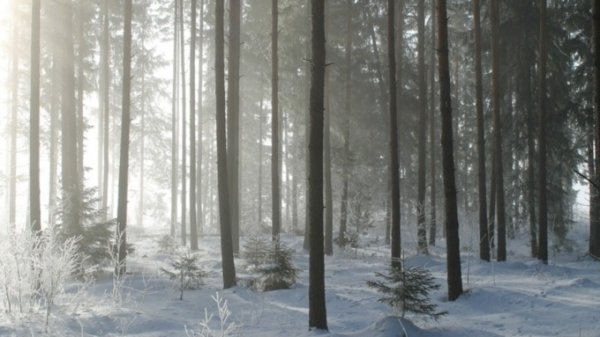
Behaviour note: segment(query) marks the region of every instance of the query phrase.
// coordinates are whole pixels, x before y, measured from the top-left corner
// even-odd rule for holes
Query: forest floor
[[[365,248],[336,251],[334,256],[326,258],[326,291],[329,332],[308,331],[308,256],[302,249],[302,237],[284,236],[283,241],[296,252],[296,266],[302,270],[297,284],[288,290],[259,292],[243,286],[222,290],[219,241],[218,236],[206,236],[200,242],[201,266],[208,273],[200,290],[185,290],[183,300],[179,300],[179,291],[159,268],[168,266],[169,256],[158,253],[158,235],[139,230],[129,236],[137,251],[128,258],[128,274],[119,290],[120,299],[113,295],[113,280],[108,272],[90,284],[74,298],[57,302],[57,308],[51,316],[48,331],[44,331],[44,315],[40,313],[17,318],[0,313],[0,336],[192,336],[199,332],[206,313],[213,316],[208,325],[217,336],[221,336],[217,302],[212,297],[221,297],[221,309],[226,301],[230,315],[225,324],[233,323],[229,336],[253,337],[298,336],[399,337],[404,330],[410,336],[432,337],[555,336],[600,336],[600,262],[594,262],[582,253],[587,245],[583,228],[574,231],[575,249],[571,251],[552,251],[549,266],[528,257],[526,243],[518,240],[510,241],[508,263],[484,263],[463,242],[462,259],[463,282],[466,293],[454,302],[446,301],[446,294],[444,242],[438,242],[438,246],[431,248],[429,256],[416,256],[410,244],[405,245],[406,264],[424,267],[431,271],[440,287],[431,297],[438,309],[449,313],[437,321],[407,314],[405,321],[393,317],[394,312],[387,306],[378,302],[378,294],[366,285],[366,280],[374,278],[374,273],[386,269],[388,249],[379,238],[365,238]],[[243,259],[235,259],[239,278],[249,278],[243,271]]]

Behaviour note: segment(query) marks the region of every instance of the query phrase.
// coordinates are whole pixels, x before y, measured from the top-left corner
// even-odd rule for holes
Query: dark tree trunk
[[[440,100],[441,117],[443,170],[445,206],[447,245],[447,265],[448,299],[453,302],[463,293],[460,258],[459,225],[458,221],[454,163],[453,146],[452,115],[449,69],[448,48],[448,22],[446,6],[446,0],[438,0],[437,5],[438,35],[438,42],[437,49],[439,66]]]
[[[390,127],[390,143],[389,147],[390,153],[390,163],[391,205],[392,212],[391,223],[391,252],[392,266],[401,267],[401,244],[400,221],[400,197],[399,174],[398,130],[397,126],[398,121],[397,100],[396,94],[397,90],[396,85],[395,25],[395,0],[388,0],[388,6],[387,11],[388,17],[387,21],[388,41],[389,85],[389,98],[390,102],[389,107]]]
[[[240,15],[241,9],[240,0],[230,0],[229,21],[228,87],[227,98],[228,148],[228,172],[230,193],[229,195],[233,248],[234,254],[239,254],[239,219],[240,215],[239,188],[239,123],[240,119],[239,112],[239,87],[240,65]]]
[[[593,16],[593,44],[594,66],[594,96],[595,118],[595,137],[596,141],[595,152],[595,181],[600,183],[600,5],[597,1],[593,1],[592,18]],[[590,231],[590,254],[597,259],[600,259],[600,222],[598,218],[600,216],[600,212],[597,207],[595,215],[591,222]],[[600,200],[597,189],[594,194],[596,196],[593,204],[594,208],[599,206]]]
[[[31,41],[31,78],[30,107],[30,134],[29,138],[30,144],[30,156],[29,171],[30,181],[29,192],[30,206],[29,204],[31,230],[35,233],[41,230],[40,190],[39,163],[40,111],[40,19],[41,7],[40,0],[33,0],[32,4]]]
[[[236,277],[233,251],[229,204],[229,191],[227,177],[227,165],[226,123],[225,106],[225,85],[224,62],[224,0],[217,0],[215,8],[216,10],[215,33],[215,67],[216,111],[216,123],[218,180],[221,250],[222,255],[223,283],[225,289],[236,286]]]
[[[480,0],[473,0],[474,29],[475,35],[475,59],[476,95],[477,140],[478,164],[478,191],[479,195],[478,199],[479,213],[479,237],[480,259],[486,261],[490,261],[490,252],[488,228],[487,213],[486,187],[485,152],[484,125],[483,102],[482,77],[481,50],[480,4]]]
[[[417,44],[418,56],[418,75],[419,97],[419,118],[418,141],[418,164],[417,199],[417,223],[418,251],[422,254],[428,254],[425,209],[426,175],[426,140],[427,118],[427,89],[425,59],[425,5],[424,0],[418,0],[418,16],[417,20],[418,28],[418,40]]]
[[[196,43],[197,33],[196,29],[197,13],[197,0],[191,0],[191,30],[190,35],[191,39],[190,50],[190,109],[190,185],[189,196],[190,218],[190,247],[193,251],[198,249],[197,214],[196,193],[197,189],[196,182],[196,125],[195,121],[196,113],[196,89],[195,85],[196,73]]]
[[[430,178],[431,182],[430,197],[431,211],[429,245],[434,246],[435,244],[437,228],[436,213],[436,154],[435,150],[436,146],[435,117],[435,47],[436,25],[435,4],[435,0],[433,0],[432,4],[431,23],[432,21],[431,32],[431,37],[430,66],[430,97],[429,101],[430,105]]]
[[[325,84],[324,82],[325,97],[323,141],[324,171],[324,187],[325,201],[324,205],[325,209],[325,216],[324,220],[325,224],[324,250],[325,254],[329,256],[333,255],[333,212],[332,208],[333,204],[332,198],[331,151],[331,146],[330,137],[331,131],[330,127],[332,110],[331,105],[331,83],[330,85],[331,70],[325,68]],[[330,25],[329,20],[325,20],[325,33],[327,37],[330,33]],[[325,8],[325,17],[330,17],[330,7],[329,3],[326,3]]]
[[[497,229],[497,242],[498,246],[497,257],[498,261],[506,261],[506,232],[505,209],[505,197],[503,176],[502,131],[500,111],[501,103],[500,98],[499,37],[498,27],[499,23],[498,0],[493,0],[491,4],[492,52],[492,98],[494,125],[494,149],[496,172],[495,180],[496,188],[496,207]]]
[[[326,54],[325,45],[325,32],[324,1],[312,0],[312,33],[311,37],[312,47],[311,74],[310,105],[310,120],[308,158],[309,162],[308,189],[308,216],[307,221],[310,225],[309,289],[309,328],[328,330],[327,323],[325,292],[325,275],[323,237],[323,136],[324,104],[324,85]]]
[[[340,224],[338,237],[338,241],[341,246],[345,246],[345,233],[347,228],[348,208],[349,182],[350,156],[350,121],[352,110],[351,94],[352,94],[352,33],[352,0],[347,0],[346,28],[345,53],[345,115],[343,127],[344,142],[343,153],[342,182],[342,192],[340,210]]]
[[[272,112],[272,151],[271,162],[272,196],[272,236],[275,241],[279,240],[279,236],[281,229],[281,207],[280,192],[279,147],[279,111],[278,88],[278,0],[272,0],[272,28],[271,32],[272,36]]]
[[[535,147],[534,143],[535,131],[533,111],[531,81],[532,73],[531,69],[533,62],[531,53],[528,49],[526,59],[524,63],[525,71],[523,82],[523,95],[521,98],[522,102],[525,106],[527,117],[527,145],[528,159],[527,174],[528,178],[527,183],[527,207],[529,218],[530,248],[532,257],[537,257],[537,253],[538,249],[537,244],[536,211],[535,200]]]
[[[126,239],[127,215],[128,176],[129,162],[129,145],[130,123],[131,89],[131,59],[132,55],[131,51],[132,33],[132,0],[125,0],[124,9],[124,31],[123,35],[124,39],[123,53],[122,108],[121,135],[120,146],[119,180],[118,189],[117,232],[118,261],[118,265],[115,266],[117,275],[123,275],[126,271],[127,242]]]
[[[539,161],[538,165],[539,187],[539,203],[538,207],[539,215],[539,243],[538,258],[546,265],[548,261],[548,240],[547,211],[547,190],[546,153],[547,149],[546,132],[546,73],[546,0],[539,0],[540,27],[539,52],[539,126]]]

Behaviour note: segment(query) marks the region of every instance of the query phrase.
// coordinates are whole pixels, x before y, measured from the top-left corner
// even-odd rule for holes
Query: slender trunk
[[[258,218],[258,227],[262,229],[262,187],[263,183],[262,178],[263,172],[262,174],[263,165],[262,161],[263,155],[263,99],[261,95],[259,114],[259,131],[258,148],[259,152],[258,161],[258,179],[257,186],[258,196],[257,200],[258,204],[257,206]]]
[[[474,26],[475,36],[475,65],[476,87],[476,107],[477,129],[478,174],[479,212],[479,237],[480,259],[486,261],[490,261],[490,252],[488,228],[487,214],[486,185],[485,156],[484,121],[483,108],[482,72],[481,55],[481,38],[480,15],[480,0],[474,0],[473,5]]]
[[[29,135],[30,147],[29,151],[30,157],[29,169],[30,183],[29,192],[30,206],[29,204],[31,230],[35,233],[41,230],[40,190],[39,164],[40,108],[40,19],[41,7],[40,0],[33,0],[32,5],[32,21],[31,26],[32,30],[31,35],[31,81],[30,104],[30,137]]]
[[[178,38],[179,34],[178,29],[178,1],[174,1],[174,11],[173,16],[174,20],[173,27],[173,52],[172,87],[172,94],[171,101],[172,105],[171,146],[171,223],[170,232],[171,236],[175,236],[178,213],[177,199],[178,189],[178,138],[178,103],[179,99],[178,84],[178,63],[179,57]]]
[[[343,247],[346,243],[345,234],[347,226],[349,190],[350,153],[350,120],[352,104],[351,100],[352,88],[352,30],[352,0],[347,0],[346,29],[345,52],[345,115],[343,127],[343,138],[344,142],[343,153],[342,182],[342,191],[340,211],[340,225],[338,239],[339,244]]]
[[[426,140],[427,118],[427,89],[425,59],[425,5],[424,0],[418,0],[418,41],[417,45],[418,55],[418,72],[419,94],[419,118],[418,141],[418,164],[417,203],[418,251],[422,254],[427,254],[427,239],[425,209],[426,175]]]
[[[77,106],[76,110],[77,122],[77,170],[79,180],[78,185],[80,190],[79,193],[82,193],[84,182],[84,166],[83,162],[84,154],[84,134],[85,130],[84,111],[84,85],[85,81],[84,68],[84,23],[83,10],[84,2],[78,2],[77,27],[77,42],[78,46],[76,63],[77,71]]]
[[[109,69],[110,65],[110,47],[109,12],[108,4],[110,0],[103,0],[103,28],[101,48],[102,63],[101,77],[102,75],[101,86],[103,126],[103,148],[102,189],[101,195],[102,201],[102,209],[107,210],[108,201],[108,185],[110,164],[109,159],[110,124],[110,73]],[[106,211],[105,215],[105,221],[108,214]]]
[[[202,189],[202,179],[203,145],[203,89],[204,39],[204,0],[200,0],[199,34],[198,43],[199,41],[198,60],[198,83],[197,90],[198,112],[198,122],[197,129],[198,133],[197,140],[196,175],[196,224],[198,233],[202,235],[204,224],[203,218]]]
[[[59,76],[56,52],[53,51],[53,56],[52,75],[53,83],[51,91],[50,125],[50,140],[49,163],[49,202],[48,223],[50,228],[53,228],[55,221],[57,182],[57,169],[58,153],[57,149],[58,137],[57,133],[58,127],[59,92],[59,84],[58,86]]]
[[[117,275],[123,275],[126,271],[127,242],[126,239],[127,215],[128,170],[129,166],[129,144],[130,122],[131,88],[131,60],[132,22],[132,0],[125,0],[124,8],[124,34],[123,59],[122,112],[120,150],[118,207],[117,213],[118,265],[115,266]]]
[[[309,156],[308,151],[310,127],[310,78],[307,76],[305,96],[307,103],[305,117],[305,158],[305,181],[308,182],[309,172],[310,171],[308,157]],[[308,205],[305,201],[305,219],[303,249],[307,252],[310,248],[310,223],[305,220],[309,218]],[[311,7],[312,1],[309,1],[306,5],[306,25],[311,25]],[[305,59],[309,60],[311,59],[310,40],[307,39],[305,54],[306,54]],[[306,72],[308,75],[311,71],[311,64],[306,62]],[[305,184],[305,199],[308,199],[308,184]]]
[[[597,1],[593,1],[592,17],[593,19],[593,44],[594,66],[594,97],[595,119],[595,137],[596,141],[595,152],[595,181],[600,183],[600,5]],[[591,255],[597,259],[600,259],[600,218],[600,212],[598,208],[600,201],[598,194],[598,190],[594,191],[595,196],[593,206],[596,207],[596,213],[590,224],[590,245],[589,250]]]
[[[446,6],[446,0],[438,0],[437,4],[438,34],[438,48],[437,48],[439,67],[440,97],[440,103],[442,127],[441,128],[444,188],[447,244],[447,269],[448,299],[453,302],[463,293],[460,258],[459,225],[458,221],[454,165],[453,144],[452,121],[452,110],[450,88],[449,63],[448,56],[449,51],[448,46],[448,22]]]
[[[280,192],[279,147],[279,120],[278,77],[278,0],[272,0],[272,28],[271,32],[272,36],[272,112],[272,154],[271,158],[272,200],[272,234],[273,240],[278,241],[281,228],[281,207]]]
[[[195,121],[196,115],[196,89],[195,85],[196,73],[196,42],[197,34],[196,30],[197,12],[197,0],[191,0],[191,30],[190,35],[191,39],[190,50],[190,133],[190,185],[189,196],[190,218],[190,245],[192,250],[198,250],[197,212],[196,194],[197,196],[196,175],[196,125]]]
[[[179,9],[180,54],[181,78],[180,76],[181,84],[181,92],[182,96],[181,105],[182,110],[181,119],[182,126],[181,133],[182,144],[181,149],[182,162],[181,173],[182,192],[181,197],[181,235],[182,245],[186,247],[187,235],[186,223],[187,215],[186,205],[187,191],[186,193],[187,185],[187,166],[186,123],[186,106],[187,102],[186,97],[186,81],[185,58],[184,12],[183,8],[184,4],[183,0],[180,0]]]
[[[547,190],[546,153],[547,149],[546,132],[546,72],[546,0],[539,0],[540,31],[539,46],[539,110],[539,161],[538,165],[539,189],[539,203],[538,207],[539,215],[539,238],[538,257],[544,264],[548,264],[548,243],[547,204]]]
[[[145,63],[147,62],[145,50],[145,33],[142,31],[141,38],[141,47],[142,53],[140,62],[141,64],[141,98],[140,119],[140,135],[139,170],[139,193],[137,221],[138,226],[143,226],[144,206],[144,171],[145,167],[144,163],[145,155],[145,115],[146,105],[145,68]],[[146,14],[145,11],[142,15],[142,25],[146,24]]]
[[[430,54],[430,97],[429,101],[430,105],[430,179],[431,183],[430,196],[431,211],[430,216],[430,228],[429,245],[435,246],[437,228],[436,215],[436,159],[435,150],[436,146],[435,117],[435,40],[436,21],[434,0],[432,4],[431,23],[432,21],[431,32],[431,42],[432,44]]]
[[[226,132],[225,95],[224,50],[224,0],[216,0],[215,44],[215,63],[216,125],[218,176],[219,208],[220,218],[220,230],[223,277],[224,289],[230,288],[236,286],[236,275],[235,270],[229,204],[229,191],[227,177],[227,155]]]
[[[497,261],[506,261],[506,232],[505,209],[505,202],[503,172],[502,137],[502,131],[500,111],[501,102],[500,97],[499,40],[499,33],[498,29],[499,21],[499,15],[498,0],[493,0],[491,4],[492,50],[492,98],[494,125],[494,150],[496,173],[495,179],[496,187],[496,206],[498,251],[497,252]]]
[[[16,170],[17,166],[16,162],[17,158],[17,120],[19,104],[19,56],[18,52],[19,34],[18,25],[15,21],[13,25],[13,43],[12,64],[11,107],[10,136],[10,161],[9,184],[9,224],[11,230],[15,230],[16,226]]]
[[[61,75],[63,83],[61,111],[62,147],[62,179],[63,201],[63,224],[65,231],[69,236],[80,235],[82,230],[80,222],[80,205],[81,201],[79,195],[80,190],[78,174],[77,125],[75,92],[73,32],[73,10],[71,2],[61,4],[60,13],[63,13],[63,21],[64,29],[61,35],[61,55],[59,59],[61,63]]]
[[[239,127],[240,123],[239,102],[240,52],[240,32],[241,10],[240,0],[229,0],[230,9],[229,12],[229,52],[228,56],[229,60],[228,65],[227,118],[228,128],[228,176],[230,192],[229,195],[233,248],[234,254],[239,254],[240,219],[239,167]]]
[[[312,57],[310,101],[309,159],[308,201],[308,217],[307,221],[310,225],[309,287],[309,328],[313,328],[327,330],[327,317],[326,312],[325,289],[323,233],[323,163],[324,97],[325,65],[326,59],[324,1],[312,0],[312,34],[311,38],[312,46]]]
[[[398,138],[398,119],[396,77],[395,23],[395,0],[388,0],[388,6],[387,11],[388,17],[387,21],[388,43],[389,85],[389,112],[390,122],[389,127],[390,137],[389,141],[390,159],[391,205],[392,212],[391,223],[391,252],[392,266],[401,268],[401,243],[400,220],[400,190]]]
[[[324,220],[325,232],[324,253],[329,256],[333,255],[333,218],[332,201],[331,162],[330,125],[332,111],[330,97],[331,93],[330,78],[330,70],[326,69],[324,82],[325,92],[324,102],[325,107],[324,112],[323,149],[324,171],[324,192],[325,196],[324,200],[325,216]],[[328,4],[327,7],[325,15],[329,16]],[[329,25],[326,23],[326,32]]]

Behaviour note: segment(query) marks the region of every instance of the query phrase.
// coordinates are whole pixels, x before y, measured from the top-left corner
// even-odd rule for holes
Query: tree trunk
[[[425,213],[426,169],[426,140],[427,118],[427,89],[425,59],[425,7],[424,0],[418,0],[418,16],[417,20],[418,28],[418,40],[417,44],[418,56],[418,75],[419,97],[419,118],[418,141],[418,162],[417,203],[418,251],[422,254],[428,254],[427,245],[426,220]]]
[[[494,125],[494,149],[496,172],[496,206],[497,228],[497,242],[498,246],[497,257],[498,261],[506,261],[506,232],[505,209],[505,199],[503,175],[502,132],[500,109],[501,103],[500,99],[499,44],[499,36],[498,27],[499,23],[498,0],[493,0],[491,4],[492,49],[492,98]]]
[[[325,107],[324,112],[323,148],[324,172],[324,204],[325,210],[324,227],[325,225],[324,250],[325,254],[329,256],[333,255],[333,212],[332,208],[333,204],[332,198],[331,151],[331,147],[330,136],[331,132],[330,128],[332,111],[331,104],[331,88],[330,81],[331,71],[326,68],[325,70],[324,89],[325,93],[324,102]],[[327,37],[330,33],[330,25],[329,20],[325,20],[325,33]],[[325,6],[325,17],[330,17],[330,5],[328,2]],[[325,48],[327,49],[327,44]]]
[[[146,106],[145,67],[146,61],[147,63],[145,48],[145,40],[146,36],[145,32],[141,32],[141,52],[142,54],[140,58],[141,68],[141,107],[139,112],[140,116],[140,141],[139,164],[139,186],[138,215],[137,224],[141,227],[143,226],[144,206],[144,185],[145,173],[144,171],[145,167],[144,163],[145,155],[145,114]],[[146,12],[142,13],[142,25],[147,24],[146,17]]]
[[[479,237],[480,259],[486,261],[490,261],[490,255],[489,236],[488,231],[486,190],[485,149],[484,126],[483,101],[482,78],[481,49],[480,5],[480,0],[473,0],[473,9],[475,40],[475,59],[476,95],[477,140],[478,166],[478,190],[479,196],[478,200],[479,216]]]
[[[197,140],[196,175],[196,223],[197,231],[199,234],[203,233],[204,221],[203,222],[202,185],[203,139],[203,89],[204,39],[204,0],[200,0],[200,7],[199,28],[198,75],[197,98],[198,104],[198,124],[197,129],[198,133]]]
[[[76,62],[77,76],[77,97],[76,120],[77,160],[77,171],[79,180],[78,185],[80,194],[82,193],[84,184],[84,166],[83,162],[84,154],[84,134],[85,130],[84,111],[84,86],[85,82],[84,65],[84,32],[84,23],[83,10],[84,2],[77,2],[78,9],[77,18],[77,45],[78,45]]]
[[[546,150],[547,146],[546,135],[546,49],[546,0],[540,0],[539,13],[540,17],[539,62],[539,128],[539,162],[538,166],[539,174],[539,203],[538,207],[539,215],[539,237],[538,258],[546,265],[548,261],[548,246],[547,205],[547,191]]]
[[[347,0],[346,28],[345,53],[345,115],[343,127],[344,142],[343,153],[342,182],[342,193],[340,211],[340,225],[338,239],[339,245],[344,246],[346,242],[345,233],[347,228],[349,189],[350,152],[350,121],[352,110],[351,96],[352,92],[352,31],[352,0]]]
[[[30,206],[29,204],[31,230],[35,233],[41,230],[40,190],[39,164],[40,108],[40,19],[41,7],[40,0],[33,0],[32,4],[31,41],[31,78],[30,107],[30,134],[29,138],[30,144],[29,154],[30,156],[29,171],[30,181],[29,192]]]
[[[225,85],[224,62],[224,0],[217,0],[215,8],[216,15],[215,28],[215,67],[216,111],[216,124],[218,179],[221,249],[222,256],[223,282],[225,289],[236,286],[236,275],[235,270],[229,204],[229,191],[227,177],[228,170],[227,165],[226,125],[225,104]]]
[[[128,178],[129,158],[129,144],[130,122],[131,88],[131,65],[132,17],[132,0],[125,0],[124,19],[124,44],[123,48],[124,52],[123,57],[122,112],[120,150],[119,179],[118,190],[117,231],[118,265],[115,266],[117,275],[123,275],[126,271],[127,242],[126,239],[127,215]]]
[[[309,289],[309,328],[328,330],[326,313],[324,264],[323,245],[323,136],[324,104],[324,85],[326,54],[325,46],[324,7],[324,1],[312,0],[312,34],[311,39],[312,47],[310,105],[309,155],[308,196],[308,216],[307,221],[310,225]]]
[[[436,24],[435,5],[435,0],[432,3],[431,23],[432,21],[431,34],[431,42],[432,44],[430,54],[430,97],[429,101],[430,105],[430,178],[431,182],[430,197],[431,211],[429,245],[435,246],[437,228],[436,213],[436,163],[435,146],[436,142],[435,121],[435,49]]]
[[[228,85],[227,98],[228,148],[228,172],[230,193],[229,196],[233,245],[234,254],[239,254],[240,208],[239,195],[239,123],[240,119],[239,112],[239,91],[240,63],[240,21],[241,9],[240,0],[230,0],[229,21]]]
[[[197,0],[191,0],[191,30],[190,35],[191,39],[190,50],[190,108],[190,185],[189,196],[190,218],[190,246],[193,251],[198,249],[197,217],[196,188],[196,131],[196,125],[195,121],[196,113],[196,89],[195,85],[196,73],[196,44],[197,34],[196,30],[197,12]]]
[[[59,90],[59,73],[58,69],[56,51],[52,51],[52,75],[53,83],[51,93],[50,122],[50,140],[49,163],[49,201],[48,224],[52,229],[55,224],[56,203],[57,199],[56,195],[57,189],[57,169],[58,153],[57,149],[58,137],[57,133],[58,129]]]
[[[11,109],[10,134],[10,155],[9,190],[9,226],[13,231],[16,227],[16,194],[17,142],[17,122],[19,103],[19,55],[18,51],[19,39],[19,35],[18,24],[13,24],[13,45],[12,62]]]
[[[262,228],[262,190],[263,180],[262,182],[263,171],[262,173],[263,165],[262,161],[263,155],[263,99],[261,95],[259,114],[259,137],[258,142],[259,140],[258,148],[259,152],[258,161],[258,178],[257,187],[258,195],[257,200],[258,206],[257,204],[258,222],[258,228]]]
[[[182,143],[181,147],[182,165],[181,169],[182,173],[181,180],[182,185],[181,204],[181,234],[182,246],[186,247],[187,241],[187,230],[186,226],[187,210],[186,205],[187,191],[187,166],[186,123],[186,106],[187,102],[186,97],[186,81],[185,58],[185,44],[184,21],[185,21],[183,8],[184,4],[183,0],[180,0],[179,8],[180,40],[181,75],[180,80],[181,80],[182,106],[182,112],[181,116],[182,122]]]
[[[388,39],[389,87],[389,111],[390,123],[389,127],[390,137],[390,172],[391,194],[391,207],[392,211],[391,224],[391,252],[392,266],[401,268],[401,243],[400,220],[400,200],[399,171],[398,130],[397,126],[398,121],[396,77],[395,23],[395,0],[388,0],[388,6],[387,11],[388,17],[387,21]]]
[[[272,192],[272,236],[275,241],[279,240],[279,236],[281,228],[281,211],[280,188],[279,151],[279,111],[278,88],[278,0],[272,0],[272,28],[271,32],[272,36],[272,109],[272,154],[271,158]]]
[[[437,5],[438,35],[438,48],[437,48],[439,67],[440,95],[440,103],[442,127],[442,146],[443,168],[446,225],[447,243],[447,267],[448,299],[453,302],[463,293],[460,258],[459,225],[458,221],[454,163],[453,146],[452,115],[452,108],[451,103],[448,49],[448,37],[446,0],[438,0]]]
[[[171,146],[171,223],[170,234],[174,237],[176,230],[178,211],[178,203],[177,199],[178,191],[178,161],[179,163],[178,154],[178,127],[179,123],[178,119],[178,103],[179,99],[178,84],[179,80],[178,75],[179,46],[178,9],[178,1],[174,1],[174,11],[173,16],[174,20],[173,27],[173,53],[172,94],[171,101],[172,105]]]
[[[77,165],[78,164],[77,137],[76,105],[75,96],[73,30],[73,12],[72,3],[67,2],[62,4],[59,12],[64,14],[62,19],[64,27],[61,37],[61,45],[60,50],[61,54],[59,58],[63,85],[61,111],[62,147],[62,180],[63,202],[63,227],[67,235],[71,236],[80,235],[82,231],[80,220],[80,209],[81,199],[79,195],[80,190]]]
[[[109,159],[110,125],[110,73],[109,69],[110,65],[110,41],[109,18],[109,10],[108,6],[109,0],[104,0],[102,5],[103,25],[101,48],[101,86],[103,126],[103,148],[102,186],[101,197],[102,209],[106,210],[108,205],[108,185],[110,164]],[[105,221],[108,215],[107,211],[105,215]]]
[[[597,1],[593,1],[592,17],[593,19],[593,44],[594,66],[594,97],[595,119],[595,135],[596,139],[595,154],[595,181],[600,183],[600,5]],[[600,222],[598,218],[600,215],[600,211],[596,208],[596,213],[594,218],[592,219],[590,229],[590,254],[597,259],[600,259]],[[595,194],[596,196],[593,205],[595,208],[599,206],[600,199],[598,196],[598,192],[596,189]]]

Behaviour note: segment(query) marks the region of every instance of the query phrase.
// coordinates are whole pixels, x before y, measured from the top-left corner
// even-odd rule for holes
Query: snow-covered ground
[[[489,337],[496,336],[600,336],[600,263],[592,261],[581,253],[587,244],[581,228],[575,252],[555,253],[547,266],[527,256],[527,248],[523,241],[510,241],[508,263],[483,263],[464,246],[462,257],[463,282],[466,293],[453,303],[446,300],[445,263],[443,242],[430,250],[431,256],[415,256],[410,245],[406,248],[407,264],[423,266],[432,272],[441,287],[431,298],[447,315],[436,321],[408,315],[406,321],[393,317],[393,311],[377,301],[379,294],[366,286],[366,279],[373,279],[375,271],[383,271],[387,265],[388,248],[375,240],[365,249],[341,251],[326,259],[327,306],[329,333],[308,330],[308,256],[302,249],[302,237],[283,236],[283,240],[296,251],[296,266],[302,270],[298,283],[289,290],[259,292],[243,286],[222,290],[219,241],[217,236],[204,237],[200,242],[200,253],[203,269],[209,273],[201,290],[187,290],[181,302],[175,285],[159,270],[168,264],[168,256],[158,253],[157,235],[140,232],[129,236],[137,251],[128,260],[128,275],[121,290],[123,297],[119,302],[112,295],[112,276],[107,272],[76,297],[65,296],[51,316],[48,332],[44,332],[44,314],[37,314],[14,317],[0,312],[0,336],[192,336],[194,331],[198,332],[207,312],[214,315],[209,327],[219,332],[218,307],[213,298],[218,292],[222,306],[226,301],[231,314],[226,323],[234,323],[232,336],[252,337],[339,336],[370,337],[398,337],[404,331],[410,336],[458,337],[463,336]],[[249,277],[242,271],[243,259],[236,259],[239,278]]]

